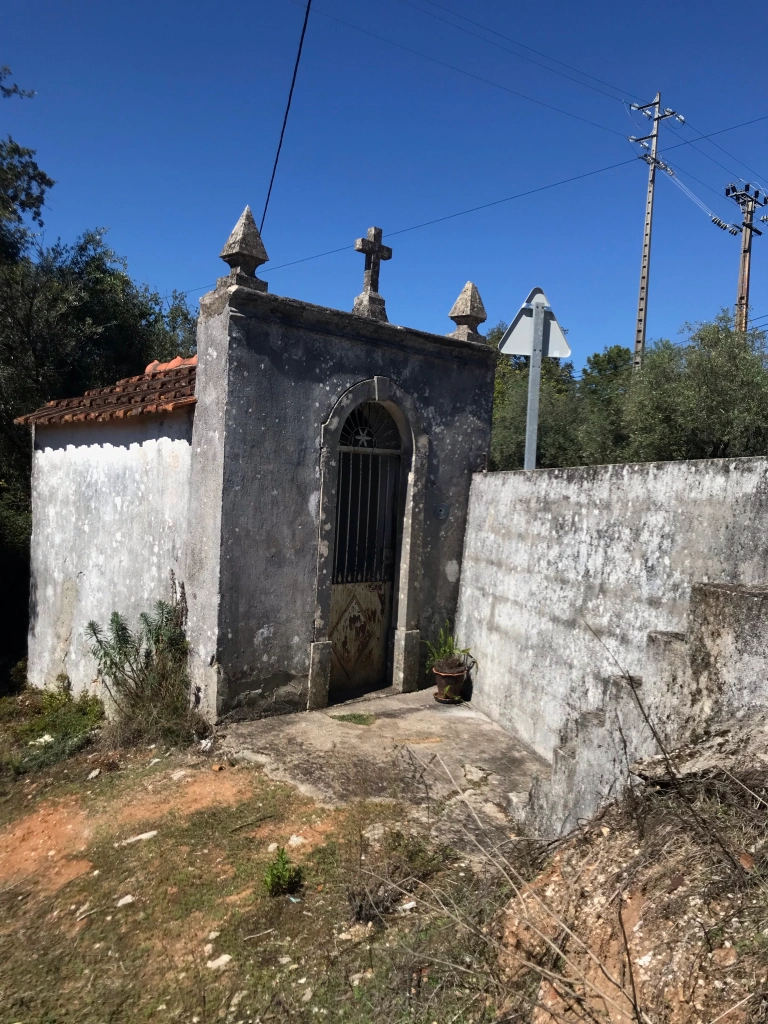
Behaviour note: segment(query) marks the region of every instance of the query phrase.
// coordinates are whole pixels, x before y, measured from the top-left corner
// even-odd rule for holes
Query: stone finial
[[[362,293],[355,298],[352,313],[388,323],[384,298],[378,293],[380,264],[381,260],[389,260],[392,256],[392,249],[382,244],[382,229],[378,227],[370,227],[365,238],[358,238],[355,242],[355,250],[365,254],[364,286]]]
[[[249,206],[246,206],[220,254],[220,258],[232,268],[229,277],[230,283],[244,284],[262,291],[267,291],[267,283],[255,277],[256,268],[266,262],[269,258]]]
[[[472,282],[467,282],[461,292],[448,315],[456,325],[456,330],[446,335],[460,340],[478,342],[486,342],[485,337],[478,332],[477,328],[479,324],[487,320],[487,314],[477,288]]]

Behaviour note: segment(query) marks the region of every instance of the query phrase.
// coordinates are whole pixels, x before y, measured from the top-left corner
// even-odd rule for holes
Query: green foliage
[[[330,716],[335,720],[362,726],[370,726],[374,724],[377,718],[374,715],[359,713],[350,713],[346,714],[336,715]]]
[[[427,674],[434,668],[446,671],[454,671],[466,666],[467,659],[470,655],[470,649],[461,647],[451,628],[450,623],[447,619],[444,625],[440,630],[436,642],[427,641],[427,649],[428,655],[426,664]]]
[[[302,886],[302,871],[300,867],[291,863],[284,848],[280,847],[277,852],[274,859],[268,866],[263,879],[264,888],[271,897],[296,893]]]
[[[93,731],[102,721],[104,713],[103,705],[97,697],[83,692],[76,698],[72,697],[67,676],[60,676],[56,690],[25,690],[17,696],[0,698],[0,728],[2,732],[4,749],[0,751],[0,764],[10,768],[18,775],[53,765],[90,743]]]
[[[642,371],[628,392],[625,415],[629,437],[628,456],[639,461],[734,457],[766,454],[768,450],[768,354],[765,334],[760,331],[739,332],[734,329],[730,315],[724,312],[711,323],[688,325],[689,337],[681,346],[660,340],[646,355]]]
[[[171,602],[157,601],[154,614],[142,613],[138,630],[133,632],[119,612],[113,612],[106,632],[94,621],[90,621],[85,632],[92,642],[92,652],[97,662],[99,674],[114,705],[115,717],[110,726],[118,743],[124,744],[160,740],[176,743],[187,742],[210,731],[207,723],[191,706],[191,688],[187,669],[186,606],[183,584],[177,589],[173,576]]]
[[[641,371],[633,372],[631,350],[617,344],[589,357],[580,379],[574,375],[572,365],[548,358],[543,362],[537,464],[543,468],[625,462],[727,457],[768,454],[768,427],[764,412],[768,402],[768,357],[765,334],[760,331],[736,332],[729,313],[723,312],[713,322],[686,326],[688,338],[678,345],[664,339],[647,348]],[[500,358],[496,373],[491,463],[493,469],[520,469],[523,463],[528,375],[526,357]],[[504,325],[488,333],[498,343]]]

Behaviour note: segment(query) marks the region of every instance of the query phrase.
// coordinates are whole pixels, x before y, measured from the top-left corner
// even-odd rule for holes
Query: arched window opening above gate
[[[400,435],[395,421],[384,407],[374,402],[365,402],[353,409],[342,427],[339,444],[334,570],[333,584],[392,582],[394,578],[400,465]]]
[[[393,418],[383,406],[375,402],[363,402],[350,412],[342,428],[339,443],[340,449],[369,452],[399,452],[401,448],[400,434]]]

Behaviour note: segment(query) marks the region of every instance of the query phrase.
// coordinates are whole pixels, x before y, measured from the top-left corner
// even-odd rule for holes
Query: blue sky
[[[266,273],[272,292],[348,310],[362,285],[363,259],[350,246],[372,223],[382,227],[395,257],[382,267],[381,284],[391,322],[443,333],[453,328],[446,314],[468,278],[478,285],[492,323],[512,317],[532,286],[543,286],[568,334],[577,364],[607,344],[633,342],[647,169],[624,136],[643,133],[619,99],[650,101],[656,92],[703,134],[768,114],[764,61],[768,32],[768,8],[757,0],[740,3],[737,16],[713,1],[627,4],[551,2],[546,8],[477,0],[472,5],[430,0],[314,0],[284,148],[263,236],[273,267],[349,244],[344,252]],[[40,164],[57,182],[46,210],[46,240],[71,239],[88,227],[109,226],[109,243],[128,259],[130,274],[166,293],[178,287],[195,301],[225,269],[216,256],[246,202],[260,220],[303,16],[302,2],[270,0],[227,6],[201,0],[110,3],[4,0],[1,63],[11,64],[16,82],[38,91],[34,101],[2,101],[0,131],[37,150]],[[735,300],[739,241],[711,226],[706,215],[668,180],[658,181],[648,337],[675,337],[684,321],[708,318]],[[722,219],[735,220],[739,210],[721,195],[723,186],[740,175],[768,186],[768,119],[714,138],[728,153],[706,142],[669,149],[698,135],[690,127],[664,129],[665,151],[686,185]],[[625,166],[388,239],[391,232],[626,160]],[[754,241],[752,304],[755,315],[768,313],[768,232]],[[613,86],[609,88],[445,13],[447,7]],[[488,38],[611,94],[593,91],[490,44]],[[604,127],[584,123],[505,91],[518,91]],[[485,37],[479,39],[433,15]]]

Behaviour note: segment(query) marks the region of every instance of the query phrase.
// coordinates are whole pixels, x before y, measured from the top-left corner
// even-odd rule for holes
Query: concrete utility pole
[[[742,185],[731,184],[726,187],[725,195],[733,200],[740,206],[742,213],[742,239],[735,316],[735,326],[737,331],[746,331],[748,327],[752,234],[762,235],[762,231],[753,226],[754,216],[757,206],[768,206],[768,196],[747,182]],[[761,221],[765,222],[768,217],[762,217]]]
[[[661,162],[657,159],[658,131],[660,122],[669,117],[674,117],[683,124],[684,118],[671,109],[660,110],[660,93],[657,93],[653,102],[644,105],[632,104],[631,109],[641,111],[647,118],[652,119],[652,132],[647,136],[639,138],[630,135],[629,140],[641,144],[644,150],[651,150],[640,155],[649,165],[649,173],[643,239],[639,292],[633,366],[636,370],[641,366],[646,334],[646,318],[650,265],[652,225],[656,168]]]

